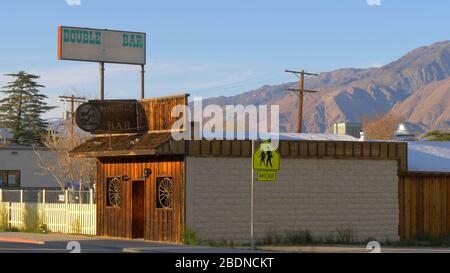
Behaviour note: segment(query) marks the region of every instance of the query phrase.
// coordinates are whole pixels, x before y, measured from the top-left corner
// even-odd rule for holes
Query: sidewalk
[[[258,249],[269,251],[277,252],[296,253],[370,253],[372,250],[367,250],[365,246],[341,246],[333,245],[327,246],[323,246],[317,245],[319,246],[266,246],[258,247]],[[430,247],[385,247],[381,246],[381,253],[450,253],[450,248]]]
[[[18,243],[37,244],[45,244],[45,242],[76,241],[97,240],[102,238],[96,237],[77,235],[73,235],[54,233],[44,234],[36,233],[14,232],[0,232],[0,242]]]
[[[17,232],[0,232],[0,253],[4,252],[9,253],[12,251],[26,253],[31,251],[35,251],[45,253],[56,251],[63,252],[67,250],[67,243],[71,241],[79,242],[82,253],[175,253],[263,253],[263,251],[255,251],[246,249],[228,248],[201,246],[194,246],[166,243],[145,241],[141,239],[129,240],[130,239],[118,238],[94,237],[63,234],[40,234]]]

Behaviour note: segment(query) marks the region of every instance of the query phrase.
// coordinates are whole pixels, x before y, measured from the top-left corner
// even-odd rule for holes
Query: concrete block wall
[[[309,230],[315,238],[325,238],[340,231],[351,230],[354,234],[354,239],[359,240],[374,238],[381,241],[398,239],[399,210],[398,203],[398,163],[394,160],[357,160],[335,159],[282,159],[277,183],[255,182],[255,220],[254,229],[256,238],[261,239],[272,233],[284,234],[286,231]],[[250,215],[251,163],[250,158],[222,158],[188,157],[186,161],[186,225],[196,231],[202,240],[219,241],[226,240],[238,243],[249,243],[250,229]]]

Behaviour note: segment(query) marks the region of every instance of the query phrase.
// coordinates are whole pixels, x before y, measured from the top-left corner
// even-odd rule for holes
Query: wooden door
[[[144,181],[133,181],[132,184],[132,238],[144,238],[144,229],[145,225],[144,216],[145,216],[144,201],[145,196]]]

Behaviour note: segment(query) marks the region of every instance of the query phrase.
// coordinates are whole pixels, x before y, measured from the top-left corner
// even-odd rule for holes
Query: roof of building
[[[268,139],[291,140],[303,140],[332,141],[358,141],[359,139],[349,135],[338,134],[320,133],[260,133],[258,134],[254,132],[239,132],[233,134],[235,135],[236,139],[248,139],[263,140]],[[228,137],[226,138],[225,137],[229,132],[223,133],[203,133],[203,137],[207,139],[212,139],[214,136],[221,135],[226,139],[229,139]],[[259,137],[252,137],[252,135],[256,135]],[[233,135],[232,131],[231,134]]]
[[[123,156],[155,155],[158,154],[185,154],[183,142],[173,141],[171,132],[152,132],[154,133],[141,134],[137,135],[133,134],[124,135],[100,136],[95,137],[89,140],[72,150],[70,154],[75,157],[100,157]],[[285,133],[280,133],[278,136],[279,140],[286,141],[297,141],[301,140],[308,141],[358,141],[358,139],[347,135],[321,134],[307,134]],[[247,134],[243,134],[237,133],[231,141],[235,140],[248,140],[253,138]],[[254,140],[267,139],[276,136],[275,134],[265,134]],[[213,135],[203,134],[204,140],[213,140]]]
[[[424,141],[412,141],[408,143],[408,171],[431,172],[450,172],[450,142]]]
[[[133,135],[118,135],[95,137],[87,141],[69,152],[74,156],[92,157],[113,156],[151,155],[156,153],[156,148],[160,145],[172,139],[171,133],[147,133],[149,134]]]
[[[327,140],[332,141],[358,141],[359,139],[349,135],[339,134],[314,133],[280,133],[280,140],[318,140],[323,141]]]

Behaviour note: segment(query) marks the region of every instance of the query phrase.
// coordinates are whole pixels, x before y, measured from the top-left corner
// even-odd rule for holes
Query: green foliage
[[[297,231],[289,232],[286,234],[286,243],[291,244],[310,244],[314,242],[314,239],[310,231],[306,230],[301,230]]]
[[[188,227],[184,229],[182,235],[182,240],[183,244],[188,245],[199,245],[200,243],[200,241],[195,231]]]
[[[314,244],[318,241],[313,238],[313,237],[310,231],[305,229],[305,230],[301,229],[301,230],[290,231],[286,231],[282,233],[273,231],[269,231],[266,236],[266,237],[262,239],[259,243],[265,245],[293,245],[310,244]]]
[[[30,144],[37,143],[41,143],[41,135],[45,131],[48,124],[41,118],[41,115],[54,108],[46,103],[47,96],[39,93],[39,89],[45,87],[36,82],[39,76],[27,73],[23,71],[17,73],[5,75],[16,79],[3,87],[4,98],[0,100],[0,126],[4,128],[10,128],[13,132],[13,140],[18,143]]]
[[[403,239],[399,241],[388,241],[384,244],[387,246],[414,247],[449,247],[450,245],[450,238],[449,236],[445,237],[439,237],[434,235],[428,234],[418,234],[415,239]]]
[[[351,228],[337,228],[334,233],[332,231],[329,235],[322,238],[315,238],[309,230],[305,229],[298,230],[292,231],[286,231],[282,233],[273,232],[273,231],[267,233],[266,237],[259,241],[259,244],[266,245],[306,245],[329,244],[347,244],[362,243],[356,241],[355,231]]]
[[[72,224],[72,228],[73,232],[71,233],[76,234],[81,234],[82,229],[81,222],[79,217],[77,217],[75,221]]]
[[[450,132],[441,131],[437,130],[435,130],[425,134],[423,138],[424,138],[431,141],[450,141]]]
[[[336,243],[341,244],[351,244],[356,242],[356,236],[355,231],[351,228],[337,228],[336,230],[336,234],[337,234],[335,239]]]
[[[39,224],[38,228],[40,233],[45,233],[45,234],[50,232],[50,230],[47,225],[45,221],[45,215],[42,211],[39,217]]]
[[[22,220],[22,230],[26,232],[39,232],[39,216],[36,205],[26,204],[24,210],[23,209]]]
[[[208,242],[208,246],[212,247],[229,248],[233,248],[237,245],[232,241],[222,240],[221,242],[211,241]]]
[[[262,239],[260,243],[265,245],[282,244],[284,239],[280,234],[274,231],[270,231],[266,234],[265,238]]]
[[[4,204],[1,204],[0,207],[0,230],[7,230],[9,227],[8,215],[7,208]]]
[[[20,232],[21,230],[19,228],[15,227],[11,227],[3,231],[8,232]]]

